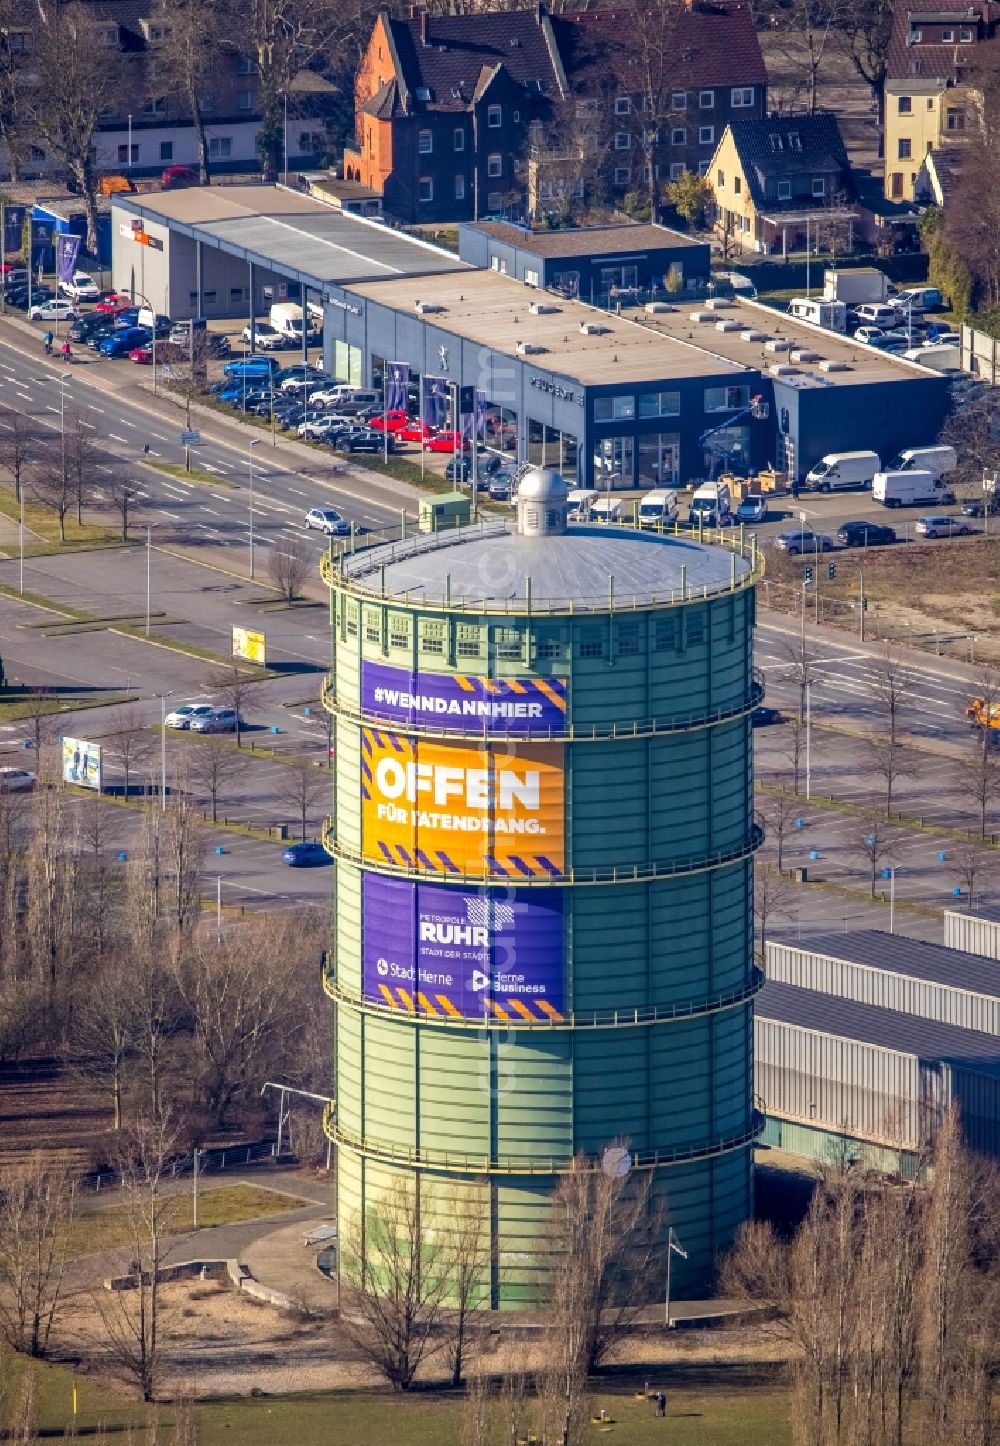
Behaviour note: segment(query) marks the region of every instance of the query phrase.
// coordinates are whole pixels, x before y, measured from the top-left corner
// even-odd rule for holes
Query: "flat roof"
[[[813,954],[861,966],[875,971],[901,975],[1000,999],[1000,965],[996,960],[933,943],[875,930],[863,930],[855,932],[812,935],[796,941],[770,941],[770,945],[805,954]]]
[[[142,216],[232,254],[301,280],[315,288],[378,277],[395,277],[419,274],[465,272],[470,268],[453,253],[395,230],[378,221],[352,215],[301,192],[274,185],[248,185],[197,187],[113,197],[114,206],[129,214]]]
[[[625,223],[554,230],[532,230],[507,223],[487,221],[467,224],[471,229],[544,258],[596,256],[610,257],[666,248],[703,246],[707,252],[709,245],[693,237],[659,225],[647,223]]]
[[[409,602],[469,608],[524,609],[530,580],[530,610],[565,610],[571,604],[581,610],[609,610],[612,585],[616,607],[624,608],[677,601],[683,575],[691,598],[730,589],[734,564],[737,583],[749,578],[750,566],[739,554],[684,538],[598,525],[570,526],[565,534],[530,537],[517,534],[515,521],[505,519],[371,547],[343,558],[343,575],[358,588],[382,596],[408,597]]]
[[[940,1060],[956,1066],[1000,1078],[1000,1040],[991,1035],[806,989],[775,981],[767,981],[755,1002],[755,1014],[761,1018],[797,1027],[811,1032],[849,1039],[928,1061]]]
[[[413,317],[418,300],[442,308],[425,316],[428,323],[515,358],[519,343],[545,348],[534,355],[521,353],[530,364],[574,378],[584,385],[603,385],[718,375],[732,369],[766,371],[775,362],[793,366],[795,372],[780,379],[788,384],[814,388],[912,380],[916,377],[939,375],[756,303],[719,298],[699,303],[683,302],[670,311],[650,313],[639,307],[620,314],[603,311],[576,300],[567,300],[491,270],[470,270],[462,274],[413,277],[350,284],[350,292]],[[766,338],[789,343],[791,348],[815,355],[816,361],[791,362],[787,351],[767,349]],[[826,373],[819,370],[819,359],[842,362],[847,370]],[[585,335],[579,329],[584,322],[604,328],[600,334]],[[541,315],[530,311],[533,303],[547,308]],[[742,331],[754,333],[754,339],[741,339]],[[735,330],[719,331],[718,325],[736,326]]]

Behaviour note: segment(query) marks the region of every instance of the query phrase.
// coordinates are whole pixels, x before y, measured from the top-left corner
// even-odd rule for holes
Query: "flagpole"
[[[425,473],[425,451],[424,444],[426,440],[424,433],[425,423],[425,375],[421,371],[419,387],[419,410],[420,450],[421,482],[424,483]]]
[[[672,1243],[668,1232],[668,1241],[666,1271],[665,1294],[665,1328],[669,1329],[671,1324],[670,1317],[671,1273]]]

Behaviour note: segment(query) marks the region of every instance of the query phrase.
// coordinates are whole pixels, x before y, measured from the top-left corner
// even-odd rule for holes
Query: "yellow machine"
[[[1000,730],[1000,700],[988,704],[981,698],[977,697],[972,699],[966,711],[966,715],[977,727]]]

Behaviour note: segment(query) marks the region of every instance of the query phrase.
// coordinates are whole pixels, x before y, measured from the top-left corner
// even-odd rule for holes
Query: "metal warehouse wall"
[[[1000,961],[1000,921],[954,910],[944,910],[944,942],[945,946]],[[1000,989],[1000,971],[998,971],[998,989]]]
[[[998,976],[998,992],[988,995],[854,963],[782,943],[768,942],[766,972],[768,978],[812,990],[989,1034],[1000,1034],[1000,972]]]

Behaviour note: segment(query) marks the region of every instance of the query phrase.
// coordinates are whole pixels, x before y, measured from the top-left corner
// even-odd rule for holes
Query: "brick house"
[[[762,118],[766,113],[766,72],[750,8],[740,0],[689,0],[667,11],[655,38],[633,11],[606,10],[550,16],[541,2],[534,9],[392,19],[385,11],[377,19],[355,83],[356,142],[344,153],[344,175],[381,193],[386,212],[410,222],[469,220],[525,206],[527,174],[531,173],[531,210],[545,209],[568,183],[581,198],[588,186],[617,197],[644,184],[651,164],[657,181],[675,178],[686,168],[705,174],[709,159],[731,116]],[[563,138],[563,155],[552,144],[553,132]],[[657,84],[648,84],[652,57]]]

